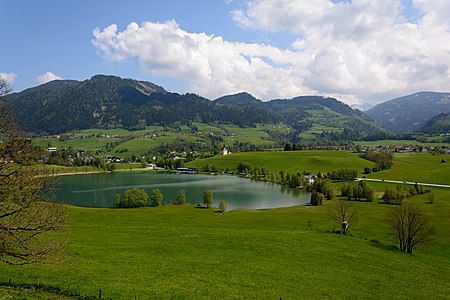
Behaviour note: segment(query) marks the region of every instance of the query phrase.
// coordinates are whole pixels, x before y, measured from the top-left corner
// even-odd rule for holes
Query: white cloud
[[[247,91],[260,98],[276,97],[281,94],[288,95],[297,95],[310,91],[294,81],[298,80],[292,76],[292,64],[298,60],[294,52],[265,45],[228,42],[219,37],[202,33],[190,33],[182,30],[174,20],[163,23],[156,23],[146,22],[140,26],[135,23],[130,23],[125,31],[118,32],[115,24],[109,26],[102,31],[95,29],[93,43],[105,58],[114,61],[122,61],[128,58],[138,58],[144,71],[162,76],[174,77],[188,82],[192,91],[211,98],[226,94]],[[286,67],[275,67],[271,64],[289,65]]]
[[[0,79],[5,81],[9,84],[14,84],[15,80],[17,77],[17,75],[13,73],[0,73]]]
[[[36,81],[40,84],[42,84],[55,80],[61,80],[61,77],[51,72],[47,72],[37,77]]]
[[[225,41],[222,37],[200,33],[191,33],[181,29],[176,22],[131,24],[120,33],[114,23],[103,30],[95,28],[93,43],[102,55],[112,61],[124,61],[128,59],[137,59],[145,72],[180,79],[188,82],[192,91],[211,98],[226,94],[247,91],[262,99],[290,97],[307,94],[338,96],[349,103],[382,101],[388,98],[423,90],[447,90],[450,77],[450,39],[448,11],[450,11],[450,2],[445,0],[414,0],[414,5],[423,15],[416,23],[410,23],[401,15],[403,8],[400,0],[357,0],[335,3],[328,0],[250,0],[244,8],[232,12],[232,17],[240,26],[253,30],[274,32],[289,31],[298,37],[292,41],[291,49],[281,49],[271,45]]]

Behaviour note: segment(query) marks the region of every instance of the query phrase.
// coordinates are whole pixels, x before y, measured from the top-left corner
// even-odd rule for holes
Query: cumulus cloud
[[[0,79],[5,81],[9,84],[14,84],[15,80],[17,77],[17,75],[13,73],[0,73]]]
[[[200,33],[192,33],[184,30],[173,20],[162,23],[147,22],[140,25],[131,22],[125,30],[120,32],[114,23],[102,30],[95,28],[92,42],[103,56],[112,61],[125,61],[129,59],[137,59],[144,70],[152,74],[180,79],[188,83],[192,91],[211,98],[226,94],[247,91],[264,100],[310,94],[337,96],[349,103],[366,102],[377,102],[392,97],[423,90],[447,90],[450,77],[450,40],[448,13],[450,6],[447,0],[414,0],[413,4],[422,14],[415,24],[402,15],[403,8],[401,0],[358,0],[333,3],[329,0],[250,0],[243,8],[232,11],[232,17],[239,26],[252,30],[271,32],[291,32],[295,37],[289,49],[281,49],[273,45],[226,41],[222,37]]]
[[[180,28],[176,21],[172,20],[164,23],[157,23],[145,22],[141,26],[132,22],[123,32],[118,32],[115,24],[109,26],[103,30],[96,28],[93,33],[95,38],[91,41],[107,59],[114,61],[123,61],[129,58],[138,58],[144,71],[162,76],[174,77],[188,82],[192,91],[211,98],[230,93],[245,91],[251,92],[256,96],[264,98],[275,97],[281,94],[289,95],[300,94],[310,91],[294,81],[299,79],[292,76],[292,64],[297,61],[296,53],[288,50],[284,50],[268,45],[239,43],[224,41],[222,37],[200,33],[189,33]],[[274,67],[273,64],[286,65],[285,67]]]
[[[41,75],[37,77],[36,81],[40,84],[42,84],[55,80],[61,80],[61,77],[51,72],[46,72]]]

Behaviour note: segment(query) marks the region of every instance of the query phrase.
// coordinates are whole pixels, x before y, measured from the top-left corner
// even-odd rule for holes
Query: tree
[[[142,189],[136,188],[132,188],[134,189],[129,189],[124,191],[124,193],[121,207],[127,208],[142,207],[146,206],[148,202],[148,194]]]
[[[152,205],[155,206],[160,206],[163,200],[163,195],[159,188],[154,190],[152,190],[151,197],[150,195]]]
[[[238,172],[241,173],[247,173],[249,169],[250,171],[251,169],[251,165],[247,162],[240,162],[237,167]]]
[[[181,190],[180,190],[176,199],[176,202],[174,202],[178,205],[181,205],[186,203],[186,201],[185,190],[183,189]]]
[[[357,215],[355,207],[353,202],[345,200],[337,199],[330,207],[329,211],[329,215],[332,220],[338,225],[342,228],[340,229],[341,233],[346,234],[349,228],[350,228],[356,223],[357,219]]]
[[[113,203],[114,207],[118,208],[121,207],[122,207],[122,203],[120,194],[116,193],[114,197]]]
[[[314,206],[322,205],[323,200],[325,200],[325,196],[321,193],[317,192],[313,192],[311,195],[310,204]]]
[[[225,212],[227,208],[227,205],[225,200],[221,200],[220,204],[219,205],[219,209],[221,212]]]
[[[38,174],[36,169],[28,166],[34,161],[35,154],[30,142],[18,128],[13,120],[12,115],[6,104],[2,101],[2,97],[10,92],[8,84],[0,79],[0,260],[10,264],[24,264],[42,261],[59,250],[62,244],[57,234],[47,235],[51,232],[61,232],[67,221],[67,212],[64,206],[53,201],[51,192],[55,184],[55,179],[49,174]]]
[[[212,206],[213,202],[213,195],[212,191],[208,190],[204,190],[203,202],[208,208]]]
[[[429,226],[429,222],[421,209],[411,204],[406,204],[394,209],[388,216],[391,231],[399,244],[399,250],[412,254],[414,247],[420,244],[425,244],[431,241],[431,237],[434,233],[433,229]]]

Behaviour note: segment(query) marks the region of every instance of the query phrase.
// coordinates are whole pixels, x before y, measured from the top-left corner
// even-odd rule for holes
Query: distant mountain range
[[[313,130],[316,137],[336,140],[345,139],[360,139],[385,132],[385,128],[394,132],[406,132],[420,129],[433,117],[441,113],[450,112],[450,94],[426,92],[414,94],[382,103],[363,113],[333,98],[318,96],[303,96],[290,99],[279,99],[263,102],[247,93],[224,96],[212,101],[195,94],[180,94],[168,92],[164,88],[149,82],[104,75],[97,75],[85,81],[65,80],[58,80],[6,96],[6,101],[10,102],[19,123],[25,131],[38,134],[52,134],[90,128],[111,128],[140,129],[148,125],[166,125],[170,126],[195,122],[220,124],[225,123],[234,124],[242,127],[253,126],[257,123],[282,123],[290,125],[295,131],[294,137],[302,132]]]
[[[442,113],[438,115],[429,120],[421,130],[422,132],[430,134],[439,134],[450,133],[450,113]]]
[[[365,112],[370,117],[378,122],[382,126],[392,132],[411,132],[421,130],[430,119],[442,113],[450,113],[450,93],[426,92],[420,92],[414,94],[398,98],[381,103]]]
[[[257,123],[286,123],[298,131],[306,130],[315,125],[336,129],[328,137],[325,131],[324,138],[342,139],[357,138],[379,133],[384,131],[364,114],[335,99],[316,96],[306,96],[289,99],[279,99],[263,102],[246,93],[226,96],[212,101],[194,94],[181,94],[167,92],[164,88],[148,82],[103,75],[97,75],[85,81],[63,80],[54,81],[7,96],[6,100],[11,103],[19,123],[26,132],[52,134],[88,128],[115,128],[138,129],[150,125],[164,125],[185,124],[191,122],[214,123],[231,123],[242,127],[253,126]]]

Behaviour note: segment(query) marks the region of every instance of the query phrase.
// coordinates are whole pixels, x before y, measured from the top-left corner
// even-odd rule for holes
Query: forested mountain
[[[441,113],[450,113],[450,93],[424,92],[420,92],[418,93],[390,100],[377,105],[366,112],[368,116],[377,121],[383,127],[393,132],[411,132],[421,130],[428,120]]]
[[[439,134],[450,133],[450,113],[442,113],[434,117],[425,124],[421,131],[425,133],[432,134]]]
[[[18,93],[14,93],[6,97],[6,101],[10,101],[19,123],[25,131],[37,133],[59,133],[79,129],[94,128],[122,128],[131,129],[142,128],[147,125],[182,123],[193,121],[208,123],[231,123],[242,126],[249,126],[262,121],[271,122],[278,122],[276,118],[264,111],[260,112],[235,106],[219,105],[207,99],[194,94],[181,95],[176,93],[170,93],[160,87],[148,82],[125,79],[113,76],[97,75],[90,79],[81,82],[77,81],[55,81]]]
[[[364,137],[377,135],[385,130],[378,126],[369,118],[364,114],[333,98],[318,96],[302,96],[291,99],[279,99],[263,102],[246,93],[238,94],[219,98],[215,102],[223,103],[240,107],[245,107],[265,110],[276,116],[280,121],[291,126],[298,132],[307,131],[314,127],[323,129],[320,137],[334,140],[351,139],[357,139]]]
[[[383,130],[362,113],[335,99],[316,96],[297,97],[293,99],[281,99],[263,102],[246,93],[226,96],[212,101],[194,94],[182,95],[168,92],[161,87],[148,82],[103,75],[97,75],[88,80],[82,81],[64,80],[54,81],[21,92],[8,95],[5,99],[11,103],[19,123],[25,131],[35,133],[61,133],[79,129],[94,128],[118,128],[133,129],[142,128],[148,125],[161,125],[186,124],[190,122],[215,123],[231,123],[242,127],[253,126],[257,123],[284,123],[290,125],[299,132],[309,129],[313,126],[332,128],[331,132],[324,131],[322,138],[343,139],[358,138],[379,133]]]

